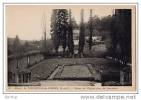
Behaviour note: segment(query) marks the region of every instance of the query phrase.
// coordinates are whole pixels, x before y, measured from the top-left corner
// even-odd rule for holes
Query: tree
[[[86,25],[85,31],[85,35],[89,37],[88,40],[85,40],[88,42],[89,46],[89,49],[90,51],[93,44],[93,40],[92,37],[95,36],[100,36],[101,34],[99,27],[100,27],[100,20],[98,16],[97,15],[93,16],[92,15],[92,8],[90,11],[90,17],[87,23],[83,23]]]
[[[13,51],[14,49],[13,53],[14,51],[13,55],[14,53],[16,60],[16,65],[17,69],[19,67],[18,63],[19,65],[19,61],[18,61],[20,57],[21,57],[23,52],[22,51],[22,47],[20,43],[20,41],[18,35],[16,35],[16,36],[13,43]]]
[[[90,32],[89,37],[89,50],[91,50],[92,44],[93,40],[92,42],[92,35],[93,31],[92,24],[92,9],[90,9],[90,14],[89,27]]]
[[[51,37],[53,41],[54,46],[56,53],[58,53],[58,49],[59,47],[60,41],[59,37],[57,33],[57,14],[58,10],[56,9],[54,9],[51,17]]]
[[[52,38],[54,42],[54,47],[55,45],[56,52],[58,52],[58,48],[60,44],[61,46],[62,44],[63,50],[65,53],[66,45],[66,38],[67,40],[66,35],[68,27],[68,11],[65,9],[54,9],[53,12],[51,20],[51,30]]]
[[[85,36],[84,29],[85,27],[83,21],[83,16],[84,10],[82,8],[81,13],[81,17],[80,30],[79,40],[79,44],[78,53],[80,57],[83,57],[83,50],[85,43]]]
[[[112,42],[111,31],[112,30],[111,26],[114,26],[111,24],[115,22],[112,21],[114,21],[113,17],[109,15],[108,16],[104,16],[106,17],[101,18],[99,28],[101,34],[100,35],[102,36],[102,40],[106,42],[105,43],[106,47],[110,54],[111,53],[113,52],[112,47],[112,45],[113,47]],[[116,35],[112,35],[113,36],[114,36]],[[113,53],[112,55],[114,55]],[[116,38],[115,39],[116,41]]]
[[[27,40],[22,47],[23,47],[23,51],[26,52],[30,51],[30,46]]]
[[[17,57],[21,56],[22,52],[20,41],[18,35],[16,35],[16,36],[13,43],[13,51],[15,56]]]
[[[113,53],[111,54],[115,56],[113,57],[117,57],[122,60],[126,62],[127,61],[131,61],[131,9],[116,9],[115,12],[116,12],[113,16],[112,24],[111,25],[111,35],[112,47],[112,51]]]
[[[7,49],[8,47],[8,55],[14,54],[13,53],[13,44],[11,43],[11,39],[9,37],[7,43],[8,41]]]
[[[67,44],[68,46],[69,54],[71,57],[74,53],[74,49],[73,36],[73,27],[72,29],[73,25],[72,27],[71,14],[71,10],[69,10],[69,22],[68,29],[67,34],[68,32],[67,36],[67,40],[68,40]]]
[[[59,38],[60,38],[63,49],[63,52],[65,52],[66,46],[66,38],[67,40],[66,35],[68,27],[68,11],[65,9],[59,9],[57,15],[58,13],[58,23],[57,21],[58,30]]]
[[[42,43],[43,49],[42,47],[43,51],[42,49],[44,57],[46,58],[47,56],[47,51],[48,53],[47,49],[46,38],[46,18],[47,18],[45,14],[46,13],[43,13],[41,26],[42,26],[43,34],[43,45]]]
[[[100,22],[102,23],[100,23],[101,27],[102,30],[106,30],[110,31],[111,30],[111,26],[112,16],[108,15],[108,16],[102,18]]]

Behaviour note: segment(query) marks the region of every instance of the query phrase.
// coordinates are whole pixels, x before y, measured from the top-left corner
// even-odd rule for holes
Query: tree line
[[[79,57],[83,57],[83,51],[85,44],[85,37],[88,36],[89,38],[88,40],[89,50],[91,50],[93,43],[92,37],[98,35],[102,36],[102,37],[105,42],[106,48],[107,46],[108,51],[107,55],[120,59],[126,62],[131,62],[131,9],[115,9],[115,14],[114,14],[111,16],[106,16],[100,19],[98,16],[92,16],[92,10],[90,10],[90,17],[88,21],[89,22],[84,22],[84,10],[81,10],[80,17],[80,25],[78,25],[75,21],[75,19],[70,15],[72,15],[71,10],[63,9],[54,9],[52,13],[51,20],[51,38],[53,42],[53,44],[52,45],[49,41],[48,43],[46,42],[46,46],[47,46],[45,51],[49,52],[48,51],[49,46],[55,45],[54,46],[56,53],[58,53],[58,50],[59,46],[62,46],[63,50],[63,54],[64,53],[70,56],[68,57],[73,57],[74,53],[74,49],[73,32],[73,28],[75,27],[79,28],[80,31],[78,39],[79,41],[78,48],[78,53]],[[16,36],[12,48],[9,46],[10,43],[8,42],[8,52],[10,55],[11,51],[12,50],[14,50],[12,52],[20,52],[31,51],[26,49],[29,48],[30,50],[30,46],[28,42],[24,42],[26,43],[22,46],[21,45],[18,36]],[[46,29],[44,28],[43,32],[46,37]],[[41,40],[38,44],[41,45]],[[42,45],[41,50],[43,46],[44,48],[44,45]],[[46,39],[45,37],[45,41],[48,41]],[[44,42],[44,38],[42,41],[43,42]],[[52,46],[51,49],[49,50],[52,50]]]
[[[100,19],[98,16],[92,16],[92,10],[90,10],[90,17],[87,23],[83,21],[84,19],[83,10],[81,10],[81,19],[79,27],[80,31],[79,38],[79,44],[78,53],[80,57],[83,56],[83,50],[85,43],[85,36],[89,36],[88,45],[89,43],[89,50],[91,50],[92,45],[93,47],[92,40],[92,36],[97,35],[103,36],[102,37],[105,42],[107,48],[109,52],[108,51],[108,55],[121,59],[122,59],[125,61],[131,61],[131,10],[129,9],[115,9],[115,14],[104,17]],[[59,45],[62,45],[64,53],[66,49],[67,47],[70,55],[73,55],[74,53],[73,33],[72,30],[73,30],[71,14],[71,10],[68,11],[67,9],[54,9],[52,14],[51,21],[51,32],[52,38],[55,46],[56,54],[58,51]]]

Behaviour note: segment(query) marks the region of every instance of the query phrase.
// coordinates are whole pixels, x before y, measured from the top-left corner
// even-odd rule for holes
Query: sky
[[[108,16],[113,14],[113,10],[114,8],[110,6],[102,6],[98,5],[93,6],[75,5],[6,5],[5,10],[5,32],[7,36],[13,38],[17,35],[18,35],[20,39],[25,40],[41,40],[42,36],[43,38],[43,33],[42,26],[41,28],[43,14],[47,15],[46,16],[46,24],[47,38],[50,38],[50,20],[52,12],[52,9],[63,9],[63,8],[67,9],[71,9],[72,15],[72,16],[77,22],[78,24],[80,21],[80,13],[81,9],[84,9],[84,21],[87,22],[90,14],[90,9],[93,9],[93,16],[96,15],[97,15],[100,17]]]

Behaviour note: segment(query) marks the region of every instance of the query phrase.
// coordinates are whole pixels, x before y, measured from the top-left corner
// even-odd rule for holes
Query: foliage
[[[83,12],[85,11],[81,10],[81,17],[80,30],[79,41],[79,45],[78,52],[80,57],[84,56],[83,55],[83,50],[85,43],[85,34],[84,29],[85,31],[85,26],[83,22]]]
[[[68,11],[65,9],[54,9],[53,12],[51,20],[51,31],[52,37],[54,44],[56,52],[58,52],[59,45],[63,45],[62,46],[65,53],[66,45],[66,41],[67,37],[66,37],[68,26]]]
[[[73,24],[78,25],[76,24],[73,22],[72,23],[71,16],[71,10],[69,10],[69,21],[67,33],[67,44],[69,52],[69,54],[71,57],[74,53],[74,49],[73,36]]]
[[[131,10],[129,9],[117,9],[118,13],[113,16],[113,18],[111,26],[111,33],[112,49],[112,55],[118,57],[120,59],[121,59],[126,62],[127,61],[131,61],[130,57],[131,59]]]
[[[56,51],[57,53],[58,51],[59,45],[60,43],[60,39],[58,38],[57,29],[57,9],[54,9],[51,17],[51,37],[53,41],[54,47]]]
[[[16,36],[14,40],[12,48],[13,48],[12,51],[13,49],[13,54],[17,57],[22,55],[23,51],[24,52],[21,44],[18,36]]]

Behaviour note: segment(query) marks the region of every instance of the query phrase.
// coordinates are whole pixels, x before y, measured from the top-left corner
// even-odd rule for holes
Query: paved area
[[[44,80],[46,81],[42,81],[38,82],[38,84],[40,84],[42,86],[101,86],[101,83],[96,82],[92,81],[73,81],[67,80],[69,81],[61,80]],[[37,83],[36,83],[36,84],[37,84]]]

